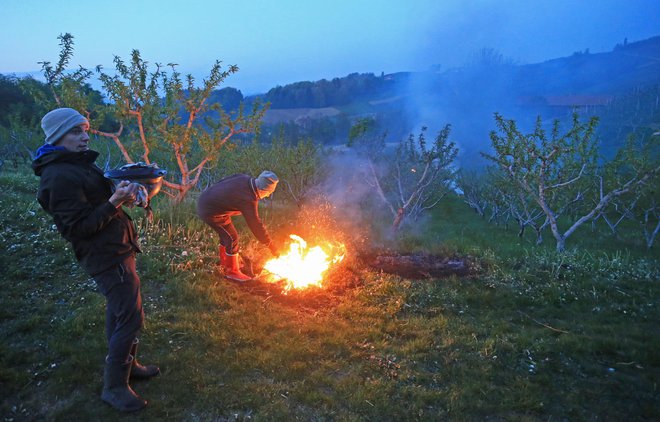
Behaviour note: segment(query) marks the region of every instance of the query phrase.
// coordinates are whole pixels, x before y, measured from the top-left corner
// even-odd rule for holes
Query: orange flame
[[[328,244],[325,249],[330,250],[330,254],[319,246],[308,248],[306,240],[294,234],[288,236],[294,241],[290,244],[288,252],[266,262],[264,269],[267,273],[266,277],[269,282],[285,282],[284,291],[288,292],[292,289],[303,289],[309,286],[322,286],[324,275],[331,265],[341,262],[345,255],[345,248],[342,244],[335,246]]]

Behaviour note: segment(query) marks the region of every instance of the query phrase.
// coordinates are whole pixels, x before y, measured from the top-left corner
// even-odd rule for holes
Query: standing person
[[[137,360],[138,333],[143,324],[144,317],[139,279],[135,265],[135,255],[140,252],[136,230],[130,217],[122,210],[122,205],[135,202],[139,186],[122,180],[117,186],[103,176],[103,171],[94,163],[99,153],[89,149],[88,120],[78,112],[70,108],[58,108],[47,113],[40,122],[46,137],[45,144],[38,149],[32,165],[35,174],[41,178],[37,198],[44,211],[51,215],[61,236],[71,243],[77,260],[81,266],[95,281],[99,290],[106,297],[106,332],[108,343],[108,353],[105,360],[104,381],[101,399],[120,411],[134,411],[145,407],[147,402],[136,394],[129,385],[129,378],[151,378],[160,372],[157,366],[139,364]]]
[[[271,171],[263,171],[256,179],[246,174],[238,174],[222,179],[202,192],[197,203],[197,214],[202,220],[217,232],[220,237],[219,256],[226,277],[232,280],[243,282],[252,279],[240,271],[239,256],[238,234],[232,222],[231,217],[239,215],[243,216],[250,230],[261,243],[267,246],[275,256],[279,256],[279,246],[272,241],[258,214],[258,201],[272,195],[280,179]]]

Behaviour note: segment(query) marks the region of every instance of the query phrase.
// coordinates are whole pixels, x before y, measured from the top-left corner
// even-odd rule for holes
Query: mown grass
[[[162,198],[157,202],[155,222],[147,224],[140,209],[131,211],[139,225],[144,251],[138,258],[147,318],[141,348],[143,360],[160,364],[162,376],[133,385],[151,404],[133,418],[141,420],[338,420],[649,420],[659,415],[658,383],[660,372],[658,320],[658,255],[632,243],[618,244],[602,232],[572,240],[583,248],[557,255],[551,242],[535,248],[533,239],[485,223],[458,201],[447,201],[427,223],[425,231],[388,242],[392,248],[471,256],[475,264],[475,276],[415,281],[375,271],[354,258],[332,274],[328,288],[280,296],[257,284],[239,285],[226,281],[215,271],[217,238],[195,218],[191,202],[171,209]],[[0,257],[3,272],[0,301],[0,412],[5,420],[116,420],[119,414],[99,401],[104,350],[104,301],[92,282],[73,262],[70,250],[33,199],[37,179],[25,173],[4,173],[0,175],[0,237],[4,249]],[[264,211],[272,228],[287,227],[281,212]],[[264,250],[244,235],[244,250],[255,257]]]

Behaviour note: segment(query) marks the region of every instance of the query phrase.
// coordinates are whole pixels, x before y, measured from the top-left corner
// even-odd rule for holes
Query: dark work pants
[[[234,255],[239,252],[238,240],[239,238],[238,234],[233,224],[230,216],[222,214],[220,215],[213,216],[203,219],[213,230],[217,232],[220,237],[221,244],[226,248],[226,253]]]
[[[108,352],[107,363],[123,363],[127,362],[132,344],[143,325],[144,317],[140,287],[140,280],[136,271],[135,256],[131,255],[120,263],[94,277],[99,289],[106,299],[106,334],[108,342]]]

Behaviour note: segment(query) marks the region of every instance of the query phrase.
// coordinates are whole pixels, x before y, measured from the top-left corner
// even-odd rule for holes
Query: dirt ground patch
[[[389,274],[394,274],[405,278],[416,279],[443,278],[451,275],[462,276],[466,276],[470,275],[472,266],[468,258],[460,257],[452,257],[422,253],[402,254],[395,252],[378,252],[361,256],[362,261],[371,268],[382,271]]]

